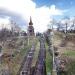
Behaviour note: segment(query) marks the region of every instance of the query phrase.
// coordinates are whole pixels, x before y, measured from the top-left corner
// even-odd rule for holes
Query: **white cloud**
[[[5,28],[11,29],[11,26],[8,24],[10,24],[9,17],[5,18],[4,20],[4,18],[0,18],[0,29]]]
[[[7,1],[3,0],[0,0],[0,7],[3,8],[4,8],[13,12],[15,12],[19,14],[23,17],[24,17],[24,18],[28,23],[29,21],[29,17],[32,16],[33,21],[35,29],[35,31],[39,31],[42,32],[46,30],[47,28],[47,24],[49,23],[50,19],[51,16],[56,15],[63,15],[64,11],[56,8],[55,5],[51,5],[50,8],[45,6],[44,6],[37,8],[36,9],[36,4],[31,0],[5,0]]]
[[[50,15],[63,15],[64,9],[63,11],[59,9],[58,8],[57,10],[55,5],[51,5],[50,10]]]

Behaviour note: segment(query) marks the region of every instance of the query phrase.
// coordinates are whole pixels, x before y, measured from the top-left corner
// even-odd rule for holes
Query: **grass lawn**
[[[70,41],[67,41],[67,48],[66,46],[62,47],[60,47],[60,43],[62,43],[62,39],[63,39],[61,35],[63,35],[63,34],[59,32],[55,32],[54,39],[54,45],[57,46],[59,51],[60,51],[61,55],[60,59],[61,58],[65,60],[67,60],[66,67],[68,75],[75,75],[75,54],[74,45],[72,48],[72,44],[75,44],[72,42],[75,42],[74,40],[75,38],[72,36],[75,36],[75,34],[73,33],[68,33],[68,35],[70,39]]]
[[[75,60],[71,61],[71,62],[67,64],[68,70],[68,75],[75,75]]]
[[[34,54],[32,62],[32,67],[34,67],[35,66],[37,61],[40,48],[40,42],[38,40],[37,43]]]
[[[29,48],[30,47],[24,47],[26,48],[22,49],[20,53],[16,55],[16,57],[12,60],[14,61],[12,65],[12,71],[13,75],[17,75],[16,74],[18,71],[20,67],[24,57],[25,57],[26,54]]]
[[[23,46],[20,50],[20,52],[16,53],[14,50],[14,56],[9,62],[8,58],[7,60],[3,60],[2,64],[0,65],[2,65],[2,69],[4,69],[5,66],[4,65],[6,65],[6,67],[10,69],[10,73],[11,71],[12,75],[16,75],[19,70],[21,66],[21,64],[29,49],[30,47],[31,49],[32,42],[35,42],[36,44],[37,39],[35,38],[36,41],[33,40],[35,39],[30,40],[30,42],[28,46],[28,42],[29,41],[23,40],[27,42],[25,42],[25,46]]]
[[[71,50],[68,50],[64,51],[63,55],[70,56],[74,57],[75,55],[75,51]]]
[[[62,55],[67,57],[64,58],[67,59],[67,63],[66,66],[68,75],[75,75],[75,51],[73,50],[67,50],[65,51],[64,52]]]
[[[32,40],[30,39],[30,42],[29,45],[25,46],[26,47],[21,50],[21,52],[18,55],[16,55],[16,57],[14,58],[14,64],[13,64],[13,75],[16,75],[16,74],[19,70],[20,67],[21,67],[21,64],[25,56],[25,57],[30,47],[31,48],[32,44],[33,41],[36,44],[37,39],[36,38],[33,39]],[[35,39],[35,40],[34,39]],[[36,41],[35,40],[36,40]]]
[[[21,52],[15,55],[10,61],[7,59],[5,59],[2,63],[3,66],[1,67],[4,68],[6,66],[7,67],[9,68],[11,73],[13,74],[11,75],[16,75],[19,70],[20,67],[24,57],[26,54],[29,48],[29,46],[25,47],[25,48],[21,50]],[[5,65],[5,66],[4,66],[4,65]]]
[[[47,74],[52,72],[52,57],[49,52],[48,49],[48,45],[46,43],[46,70]]]

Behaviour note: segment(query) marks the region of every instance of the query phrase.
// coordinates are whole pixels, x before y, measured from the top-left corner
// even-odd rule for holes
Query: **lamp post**
[[[55,55],[54,52],[55,54],[54,49],[54,43],[53,39],[54,41],[53,37],[54,35],[53,30],[53,26],[54,22],[52,25],[52,34],[51,32],[52,40],[52,49],[53,61],[53,70],[52,75],[57,75],[56,67],[55,60]]]
[[[50,45],[51,49],[52,55],[53,66],[52,75],[57,75],[56,68],[55,59],[54,50],[54,46],[53,42],[54,44],[53,37],[54,35],[53,30],[54,20],[50,21],[50,22],[48,26],[48,30],[49,28],[51,30],[49,34],[49,40],[51,43],[51,47]]]

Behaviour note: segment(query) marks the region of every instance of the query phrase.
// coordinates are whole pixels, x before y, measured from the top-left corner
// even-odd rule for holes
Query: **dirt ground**
[[[74,68],[75,64],[75,35],[70,34],[72,35],[68,34],[68,37],[67,38],[63,38],[64,34],[60,32],[55,32],[54,39],[54,46],[58,48],[59,54],[61,59],[66,61],[66,68],[68,72],[68,75],[75,75],[75,66]]]

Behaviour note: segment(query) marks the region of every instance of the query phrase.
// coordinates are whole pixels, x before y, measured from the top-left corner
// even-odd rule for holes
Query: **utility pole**
[[[52,59],[53,65],[52,63],[53,68],[52,71],[52,75],[57,75],[56,68],[55,60],[54,49],[54,43],[53,45],[54,42],[53,37],[54,35],[53,30],[53,26],[55,23],[53,18],[52,22],[51,20],[48,26],[48,30],[50,30],[49,37],[49,42],[52,44],[50,44],[52,55]]]
[[[55,60],[54,47],[54,41],[53,36],[54,38],[53,28],[54,20],[52,26],[52,33],[51,34],[52,38],[51,36],[52,40],[51,38],[52,42],[52,51],[53,63],[53,68],[52,75],[57,75],[56,67]]]
[[[54,48],[53,42],[54,44],[53,37],[53,28],[52,30],[52,51],[53,63],[53,68],[52,75],[57,75],[56,68],[55,59]]]

